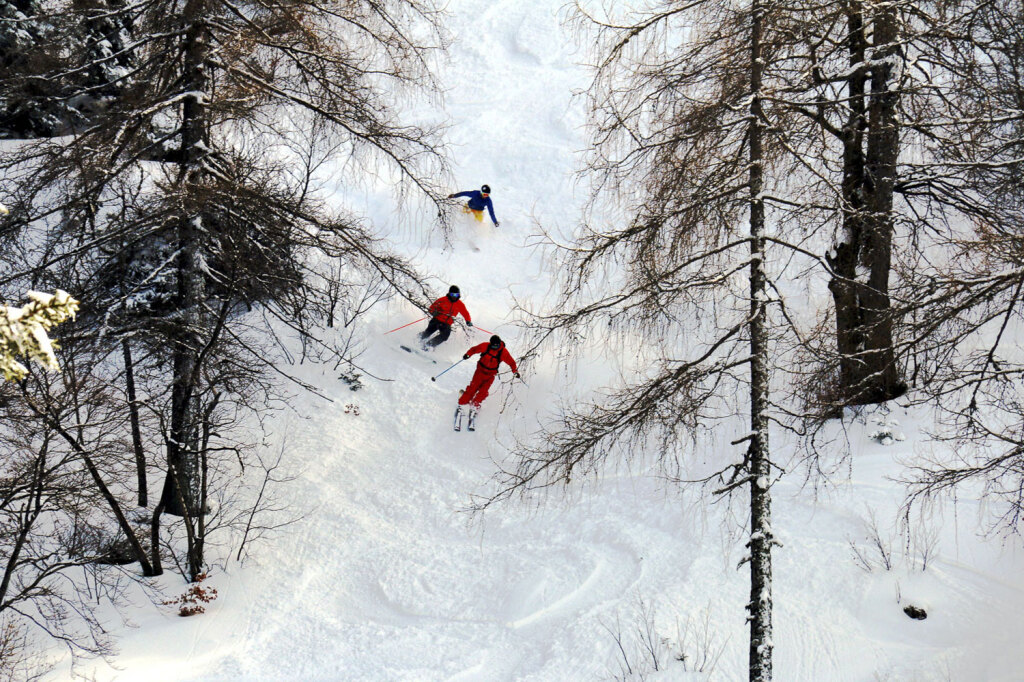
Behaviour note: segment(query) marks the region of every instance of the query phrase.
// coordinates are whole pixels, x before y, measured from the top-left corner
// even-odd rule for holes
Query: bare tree
[[[563,285],[554,311],[530,318],[536,337],[530,355],[549,347],[576,348],[584,338],[636,357],[636,362],[624,361],[626,384],[603,390],[599,399],[564,409],[534,439],[517,447],[512,464],[497,475],[497,491],[481,507],[512,496],[571,483],[615,458],[641,458],[650,452],[682,485],[697,485],[719,496],[749,490],[749,552],[740,564],[750,564],[749,671],[751,681],[772,678],[772,558],[771,487],[782,469],[771,461],[769,425],[799,422],[785,391],[773,397],[773,376],[799,345],[800,329],[791,317],[779,281],[792,272],[794,256],[820,261],[799,245],[802,226],[820,207],[795,200],[789,177],[807,174],[792,111],[786,100],[795,66],[807,55],[785,7],[758,1],[739,5],[711,0],[688,3],[665,2],[639,15],[595,17],[580,8],[577,21],[584,30],[597,30],[596,76],[589,92],[594,142],[585,171],[595,188],[581,235],[562,250]],[[741,455],[707,451],[706,437],[712,424],[734,431]],[[616,200],[624,205],[625,223],[618,227]]]
[[[911,503],[970,485],[997,501],[995,527],[1018,530],[1024,505],[1024,478],[1021,474],[1024,433],[1018,384],[1024,368],[1019,359],[1020,310],[1024,288],[1020,226],[1024,213],[1024,113],[1024,38],[1019,29],[1023,10],[1014,2],[981,3],[949,23],[952,37],[936,60],[951,69],[956,65],[958,77],[950,83],[943,114],[920,133],[929,143],[929,176],[922,168],[918,185],[923,195],[941,192],[945,203],[952,205],[961,219],[955,229],[932,239],[933,257],[922,261],[910,282],[909,308],[913,319],[907,343],[921,363],[921,398],[939,406],[935,437],[944,445],[916,466]],[[946,180],[942,186],[928,180],[938,176]]]
[[[57,376],[33,371],[21,384],[4,384],[1,389],[0,446],[6,454],[0,482],[0,515],[4,520],[0,541],[4,558],[0,583],[0,613],[6,622],[17,628],[29,627],[67,646],[73,657],[110,654],[112,645],[95,610],[104,603],[122,604],[124,583],[137,574],[111,568],[140,561],[146,574],[152,574],[132,520],[125,514],[118,480],[124,475],[124,440],[117,435],[125,430],[119,402],[107,393],[103,382],[91,376],[90,352],[80,353],[68,339],[60,358],[66,370]]]
[[[846,19],[845,34],[840,36],[848,56],[844,90],[836,91],[828,107],[846,111],[841,127],[827,123],[828,115],[819,111],[820,121],[842,143],[841,234],[826,258],[835,275],[829,282],[835,304],[840,400],[846,404],[883,402],[900,395],[907,389],[898,376],[893,339],[893,313],[889,295],[894,228],[893,192],[896,180],[897,158],[900,148],[896,114],[901,84],[897,82],[903,53],[897,33],[897,3],[868,3],[852,0],[841,6]],[[827,79],[818,63],[814,72],[819,85]]]
[[[341,290],[386,285],[386,296],[398,294],[422,304],[427,300],[421,278],[405,261],[388,252],[361,218],[328,210],[313,188],[327,151],[350,158],[358,172],[386,174],[444,222],[441,187],[445,170],[437,128],[404,125],[394,113],[402,95],[436,88],[429,71],[433,52],[446,44],[436,7],[420,0],[323,4],[292,0],[248,5],[214,0],[151,0],[111,8],[101,17],[115,26],[131,25],[134,40],[93,63],[124,59],[119,91],[70,143],[25,145],[4,166],[19,175],[14,227],[30,232],[2,281],[12,287],[59,262],[72,262],[79,278],[96,292],[83,312],[97,344],[118,344],[128,405],[156,410],[166,452],[166,477],[153,519],[153,552],[159,544],[159,518],[165,511],[182,517],[188,540],[188,573],[203,572],[209,433],[219,411],[254,387],[265,392],[280,372],[262,341],[286,329],[319,348],[320,357],[345,349],[323,342],[316,330],[324,319],[350,315],[337,305],[372,300],[338,295]],[[134,436],[139,492],[143,490],[143,455]],[[166,406],[153,398],[164,394],[153,377],[160,376],[171,395]],[[290,140],[294,135],[309,145],[297,151]],[[131,394],[145,384],[148,401]],[[143,354],[137,362],[126,339]],[[14,265],[27,257],[31,270]]]
[[[853,0],[837,4],[810,1],[786,7],[787,19],[803,43],[783,86],[773,92],[773,104],[805,119],[770,133],[781,137],[788,150],[801,157],[805,170],[799,177],[808,184],[801,194],[824,232],[835,236],[822,244],[816,239],[801,245],[822,251],[834,304],[835,333],[831,348],[819,347],[815,352],[826,371],[815,381],[831,385],[830,415],[840,414],[843,406],[885,401],[903,394],[918,377],[913,343],[904,332],[904,316],[919,314],[920,307],[906,284],[935,255],[933,236],[950,237],[956,221],[986,219],[991,210],[975,193],[968,169],[985,163],[977,156],[958,165],[941,160],[971,145],[963,126],[970,120],[957,93],[979,60],[969,47],[982,3],[868,2]]]

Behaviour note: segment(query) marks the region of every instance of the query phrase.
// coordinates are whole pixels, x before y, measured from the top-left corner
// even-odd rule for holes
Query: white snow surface
[[[487,334],[458,332],[437,351],[438,365],[399,350],[422,325],[386,336],[382,332],[415,319],[414,309],[398,304],[369,316],[363,365],[388,382],[370,380],[356,393],[324,367],[298,369],[334,402],[300,394],[270,427],[276,441],[287,440],[286,468],[298,478],[277,490],[300,520],[253,548],[254,558],[238,564],[226,548],[209,581],[220,593],[204,615],[184,619],[138,593],[124,626],[110,619],[120,655],[77,668],[98,680],[335,680],[560,681],[611,679],[621,674],[616,631],[630,650],[646,603],[662,647],[661,671],[653,672],[635,652],[630,664],[651,680],[746,679],[748,570],[736,567],[745,553],[742,498],[732,505],[682,498],[674,486],[640,466],[611,468],[601,477],[532,501],[503,504],[475,519],[460,511],[483,491],[514,435],[527,435],[566,378],[541,366],[525,385],[496,384],[473,433],[451,431],[456,394],[472,374],[472,363],[461,364],[434,383],[429,379]],[[885,446],[869,437],[875,426],[871,410],[846,424],[853,457],[833,486],[813,492],[798,472],[773,486],[775,531],[774,644],[776,680],[1020,680],[1024,629],[1024,560],[1019,539],[982,539],[976,529],[982,505],[970,499],[935,507],[909,545],[896,529],[904,461],[926,448],[925,415],[892,407],[905,439]],[[452,248],[423,229],[388,229],[397,219],[383,186],[337,196],[361,208],[427,272],[437,275],[437,296],[456,282],[477,325],[503,335],[515,355],[518,330],[510,321],[513,296],[541,299],[552,290],[555,276],[538,251],[527,246],[535,220],[556,231],[572,226],[585,191],[574,189],[575,152],[584,146],[582,104],[570,95],[588,81],[582,60],[555,13],[559,3],[452,0],[448,26],[457,40],[444,71],[457,192],[489,183],[501,229],[458,215]],[[865,529],[871,512],[892,552],[892,570],[882,568]],[[167,574],[159,583],[170,597],[185,590],[180,575]],[[927,621],[910,620],[901,610],[910,603],[927,609]],[[712,670],[692,671],[702,653],[719,654]],[[605,380],[605,369],[581,367],[578,380]],[[920,570],[920,546],[933,546],[926,570]],[[850,543],[860,548],[873,570],[859,566]],[[50,678],[70,675],[65,663]]]

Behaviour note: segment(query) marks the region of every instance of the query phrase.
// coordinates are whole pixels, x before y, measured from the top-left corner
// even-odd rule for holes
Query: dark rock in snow
[[[913,605],[908,605],[903,610],[906,615],[911,618],[917,620],[923,620],[927,618],[927,614],[924,609]]]

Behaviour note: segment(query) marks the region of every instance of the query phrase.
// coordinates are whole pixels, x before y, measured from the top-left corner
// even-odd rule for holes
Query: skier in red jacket
[[[436,300],[427,311],[431,318],[427,328],[419,334],[423,348],[433,348],[447,340],[451,332],[451,327],[456,316],[461,314],[469,327],[473,326],[469,312],[460,299],[461,294],[458,286],[452,285],[447,295]],[[435,338],[429,338],[436,333]]]
[[[474,410],[479,409],[481,403],[488,395],[488,391],[494,380],[501,362],[505,362],[512,370],[515,377],[519,378],[516,362],[507,350],[499,336],[493,335],[488,343],[483,343],[469,349],[463,357],[464,360],[477,353],[481,354],[476,370],[470,382],[458,400],[460,406],[471,404]]]

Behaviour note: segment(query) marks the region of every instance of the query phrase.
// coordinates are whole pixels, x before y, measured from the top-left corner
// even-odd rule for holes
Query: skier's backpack
[[[501,362],[502,353],[506,347],[503,341],[497,348],[489,347],[481,353],[481,357],[477,364],[479,368],[489,373],[497,373],[499,367]]]

